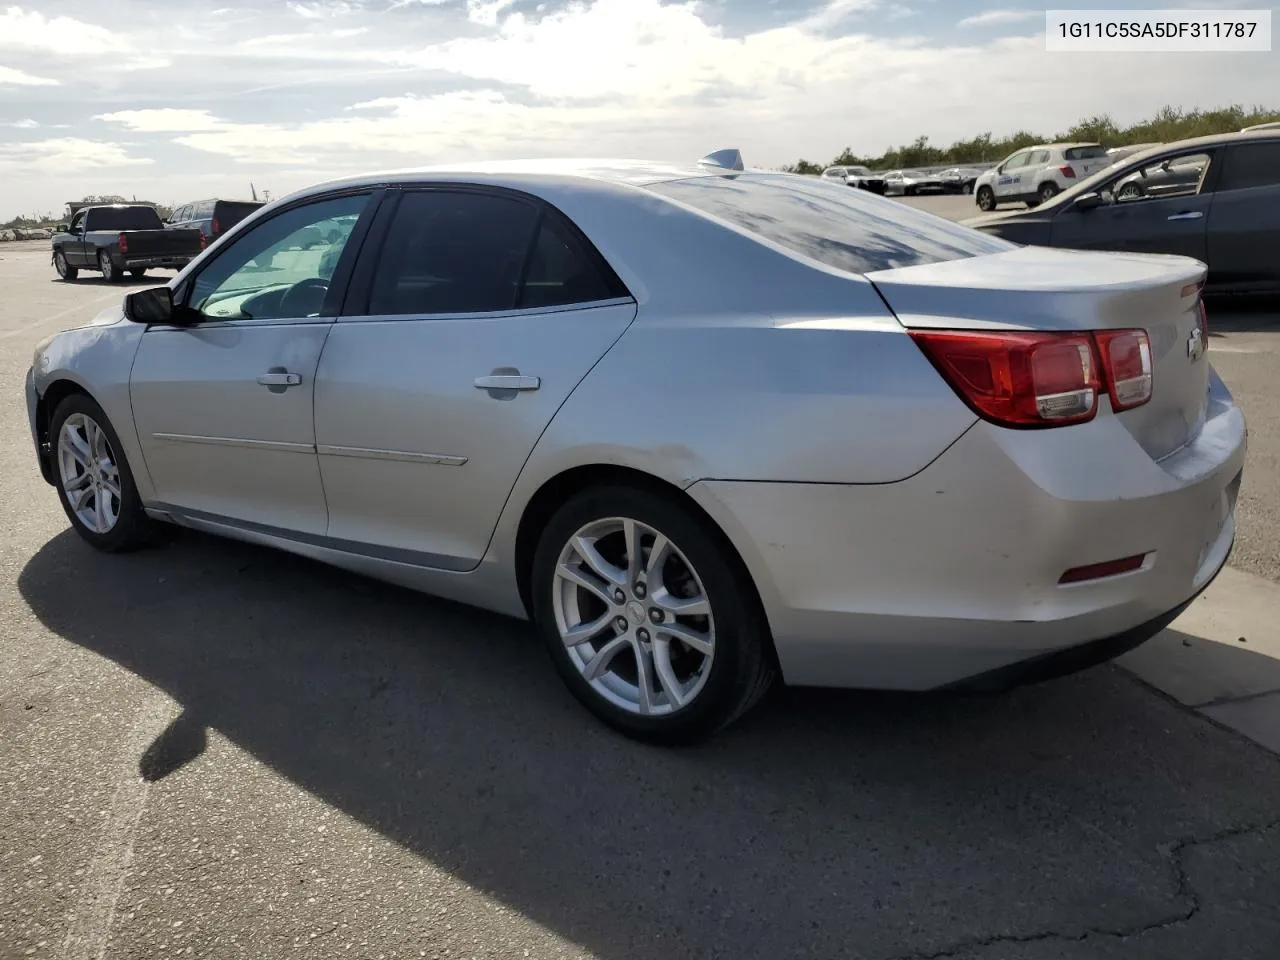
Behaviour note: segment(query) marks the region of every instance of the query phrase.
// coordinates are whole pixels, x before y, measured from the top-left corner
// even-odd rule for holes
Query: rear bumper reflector
[[[1141,569],[1148,555],[1144,553],[1120,559],[1068,569],[1060,576],[1059,584],[1066,584],[1077,583],[1111,577]]]

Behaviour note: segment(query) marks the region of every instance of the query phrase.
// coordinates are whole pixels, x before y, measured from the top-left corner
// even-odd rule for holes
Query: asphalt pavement
[[[123,291],[91,277],[73,285],[55,281],[45,244],[0,244],[0,723],[0,960],[183,957],[523,958],[818,958],[1016,960],[1131,958],[1275,960],[1280,944],[1280,759],[1210,713],[1222,697],[1203,680],[1270,650],[1223,640],[1232,630],[1268,630],[1280,567],[1280,429],[1275,397],[1280,315],[1214,309],[1211,357],[1250,416],[1250,451],[1231,578],[1145,674],[1112,665],[1001,696],[890,696],[797,690],[780,692],[727,734],[695,750],[667,751],[640,746],[601,729],[564,692],[526,625],[357,578],[292,556],[184,532],[159,549],[123,557],[99,556],[77,540],[34,464],[20,385],[35,342],[117,301]],[[1183,650],[1201,657],[1173,681],[1157,677]],[[1271,694],[1262,681],[1236,700]]]

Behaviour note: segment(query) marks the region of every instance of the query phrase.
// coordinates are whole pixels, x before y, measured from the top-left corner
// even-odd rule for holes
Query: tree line
[[[817,175],[828,166],[859,165],[877,170],[959,164],[998,162],[1017,150],[1040,143],[1082,141],[1098,142],[1109,148],[1147,143],[1161,143],[1239,130],[1246,126],[1280,120],[1280,110],[1256,106],[1249,108],[1234,105],[1210,110],[1189,110],[1166,106],[1149,119],[1124,127],[1118,126],[1109,114],[1097,115],[1083,120],[1049,138],[1023,129],[997,139],[990,131],[970,139],[957,141],[945,148],[930,144],[928,136],[921,136],[907,146],[895,146],[878,156],[857,155],[848,147],[828,164],[819,164],[804,159],[783,168],[787,172]]]

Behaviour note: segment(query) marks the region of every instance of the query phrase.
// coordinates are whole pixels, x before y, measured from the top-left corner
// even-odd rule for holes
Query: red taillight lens
[[[1207,311],[1203,298],[1199,302],[1200,319],[1204,350],[1207,352],[1209,345],[1209,336]]]
[[[202,230],[199,234],[200,240],[200,247],[203,251],[207,246],[208,240],[206,236]]]
[[[1072,165],[1064,165],[1059,168],[1059,172],[1066,178],[1075,178],[1076,175]]]
[[[1099,395],[1105,390],[1116,413],[1148,403],[1153,393],[1153,365],[1149,337],[1143,329],[1113,331],[1040,333],[912,330],[910,335],[947,381],[974,411],[985,419],[1004,426],[1024,428],[1050,427],[1087,422],[1096,415]]]
[[[215,237],[220,234],[220,226],[219,222],[217,218],[213,218],[211,222],[211,234]]]
[[[1113,409],[1117,412],[1142,405],[1151,399],[1153,382],[1151,349],[1147,333],[1142,330],[1124,330],[1120,331],[1102,331],[1095,333]]]
[[[1129,557],[1081,567],[1072,568],[1064,572],[1060,578],[1059,583],[1064,584],[1078,583],[1115,576],[1140,569],[1145,562],[1146,553]]]
[[[1006,426],[1027,428],[1057,426],[1088,421],[1096,415],[1102,383],[1095,363],[1094,344],[1089,334],[995,333],[960,331],[911,331],[911,335],[951,386],[981,417]]]
[[[118,234],[118,248],[120,253],[123,254],[127,253],[128,249],[127,236],[123,233]]]

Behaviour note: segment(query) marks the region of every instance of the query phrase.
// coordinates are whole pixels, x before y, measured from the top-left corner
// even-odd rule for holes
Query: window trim
[[[547,200],[514,188],[461,181],[422,181],[388,185],[384,200],[371,223],[359,258],[355,263],[337,318],[341,322],[397,322],[415,320],[501,319],[511,317],[532,316],[633,303],[635,298],[618,274],[582,230],[565,214]],[[567,234],[578,250],[618,293],[605,299],[539,307],[516,307],[498,311],[395,314],[370,314],[369,309],[373,280],[402,197],[411,193],[461,193],[503,197],[530,205],[537,210],[537,218],[520,276],[521,287],[531,264],[542,223],[549,217]]]
[[[237,327],[299,323],[330,323],[337,317],[348,290],[356,260],[368,236],[370,224],[383,205],[386,191],[383,187],[359,186],[301,197],[255,222],[201,263],[199,269],[183,278],[173,291],[174,307],[188,308],[191,293],[198,278],[247,235],[279,217],[300,208],[350,196],[368,195],[369,199],[354,227],[330,279],[324,301],[318,316],[305,318],[206,318],[196,321],[194,325],[203,328]],[[156,325],[156,329],[169,329],[171,325]]]

